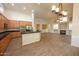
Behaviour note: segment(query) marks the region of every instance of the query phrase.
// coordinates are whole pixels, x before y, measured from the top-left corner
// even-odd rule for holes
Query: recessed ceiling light
[[[11,5],[14,6],[16,4],[12,3]]]
[[[22,8],[25,10],[26,10],[26,7]]]

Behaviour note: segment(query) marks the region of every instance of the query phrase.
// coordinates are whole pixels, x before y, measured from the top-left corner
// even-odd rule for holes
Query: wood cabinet
[[[7,48],[11,40],[11,35],[9,34],[1,40],[0,41],[0,55],[4,55],[3,54]]]
[[[4,20],[2,20],[2,15],[0,15],[0,31],[3,31],[4,27]]]
[[[5,29],[9,28],[8,27],[8,19],[3,15],[2,15],[3,27]]]
[[[12,32],[10,33],[4,37],[4,38],[0,40],[0,55],[3,55],[5,51],[10,43],[12,39],[16,38],[21,37],[21,33],[19,32]]]
[[[7,28],[8,22],[7,18],[1,14],[0,15],[0,31],[2,31]]]
[[[3,23],[4,27],[2,28],[7,29],[8,27],[8,19],[4,16],[2,16]]]
[[[0,55],[4,55],[3,54],[7,48],[10,42],[13,38],[16,38],[21,36],[21,33],[17,31],[13,31],[15,32],[10,32],[10,33],[0,40]],[[3,30],[8,28],[8,19],[4,16],[1,14],[0,15],[0,31],[5,31]],[[4,34],[5,34],[5,33],[4,32]]]
[[[12,32],[11,35],[12,38],[16,38],[21,37],[21,33],[19,32]]]
[[[19,21],[12,20],[8,20],[8,28],[14,29],[12,28],[18,28],[19,26]]]

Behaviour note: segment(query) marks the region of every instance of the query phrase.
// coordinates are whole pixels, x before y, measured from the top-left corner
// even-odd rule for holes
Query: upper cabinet
[[[3,31],[4,27],[4,21],[2,19],[2,15],[0,15],[0,31]]]
[[[8,19],[4,16],[2,16],[3,23],[4,27],[2,28],[7,29],[8,27]]]
[[[8,21],[6,17],[1,14],[0,15],[0,31],[4,31],[2,30],[7,29]]]

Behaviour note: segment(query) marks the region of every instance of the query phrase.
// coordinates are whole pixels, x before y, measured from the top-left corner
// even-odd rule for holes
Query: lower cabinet
[[[12,39],[16,38],[21,37],[21,33],[19,32],[12,32],[7,35],[1,40],[0,41],[0,55],[3,55],[8,46]]]
[[[0,42],[0,55],[3,55],[9,44],[11,40],[10,34],[7,35],[7,36],[3,38]]]
[[[21,33],[19,32],[11,32],[11,36],[12,38],[16,38],[21,37]]]

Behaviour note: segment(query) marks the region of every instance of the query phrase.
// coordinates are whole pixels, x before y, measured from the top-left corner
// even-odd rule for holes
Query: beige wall
[[[42,29],[42,25],[45,24],[49,25],[48,24],[48,23],[46,19],[38,18],[34,18],[34,23],[36,28],[36,24],[40,24],[40,29],[39,30],[43,32],[48,32],[48,30],[46,29]]]
[[[34,24],[48,24],[47,20],[40,18],[34,18]]]
[[[4,14],[4,7],[0,2],[0,13]]]
[[[59,30],[67,30],[67,34],[69,34],[69,30],[68,32],[69,28],[69,23],[66,23],[58,24],[58,29],[54,29],[53,26],[58,23],[55,22],[55,19],[48,19],[50,20],[36,18],[34,20],[34,24],[48,24],[48,27],[47,32],[55,33],[60,33]],[[42,28],[41,30],[43,30]],[[58,31],[56,31],[56,30],[57,30]],[[55,32],[54,32],[54,31],[55,31]]]
[[[72,29],[72,37],[71,44],[72,46],[76,46],[79,47],[79,4],[74,4],[73,9],[73,16]]]

